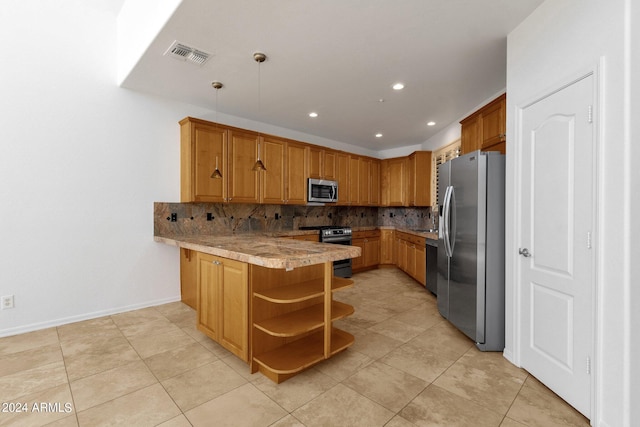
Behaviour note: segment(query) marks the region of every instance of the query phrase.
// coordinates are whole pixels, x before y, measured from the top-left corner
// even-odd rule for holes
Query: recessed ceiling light
[[[395,90],[401,90],[405,87],[403,83],[398,83],[400,82],[396,83],[391,87]]]
[[[436,123],[437,122],[431,121],[427,123],[427,126],[434,126]]]
[[[310,112],[309,115],[309,117],[315,118],[318,117],[318,113],[316,112]]]
[[[380,138],[384,135],[381,133],[376,133],[375,136],[376,138]]]

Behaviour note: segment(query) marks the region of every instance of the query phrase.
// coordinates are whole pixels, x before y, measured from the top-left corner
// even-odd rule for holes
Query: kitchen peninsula
[[[359,247],[319,243],[274,237],[266,233],[247,233],[242,234],[180,236],[154,236],[155,241],[189,250],[189,254],[196,257],[197,269],[197,328],[249,364],[252,373],[259,371],[275,382],[279,383],[349,347],[355,340],[351,334],[333,327],[332,322],[350,315],[355,311],[352,306],[333,300],[332,293],[353,285],[353,280],[333,276],[333,261],[361,256]]]

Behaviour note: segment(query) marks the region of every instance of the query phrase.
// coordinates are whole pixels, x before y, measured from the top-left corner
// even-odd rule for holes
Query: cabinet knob
[[[215,265],[221,265],[221,262],[217,260],[214,260],[212,263]]]

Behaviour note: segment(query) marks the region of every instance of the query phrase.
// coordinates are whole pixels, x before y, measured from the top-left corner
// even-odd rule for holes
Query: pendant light
[[[212,83],[212,87],[217,90],[216,91],[215,121],[217,127],[218,103],[218,90],[222,88],[223,86],[222,82],[215,81],[213,82]],[[223,177],[218,167],[218,157],[216,154],[216,162],[215,169],[213,172],[210,177],[214,179],[222,179]]]
[[[258,116],[260,116],[261,110],[261,87],[260,64],[266,60],[267,58],[265,54],[260,52],[255,52],[253,55],[254,60],[258,63]],[[260,135],[258,132],[258,147],[257,160],[252,169],[254,171],[266,171],[266,167],[260,158],[260,143],[259,141]]]

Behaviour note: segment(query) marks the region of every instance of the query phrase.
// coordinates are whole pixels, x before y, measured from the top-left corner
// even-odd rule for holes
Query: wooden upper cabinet
[[[349,176],[347,184],[348,198],[349,201],[348,204],[355,205],[360,205],[360,196],[359,192],[360,188],[360,173],[359,175],[360,158],[356,156],[349,155],[349,166],[348,168],[349,172]]]
[[[482,126],[481,149],[484,150],[489,150],[493,147],[499,144],[504,144],[506,141],[506,93],[490,103],[482,109]]]
[[[370,205],[370,177],[371,159],[367,158],[360,158],[358,165],[359,180],[358,193],[358,201],[357,205]]]
[[[311,178],[320,179],[335,180],[337,175],[336,170],[336,152],[332,150],[328,150],[318,146],[309,146],[308,161],[307,160],[309,176]]]
[[[307,195],[307,178],[308,174],[307,167],[307,150],[304,144],[288,141],[286,146],[285,159],[285,176],[284,180],[285,188],[285,203],[290,204],[305,204]]]
[[[181,202],[225,202],[227,197],[227,142],[228,134],[227,130],[208,122],[190,118],[186,118],[180,122],[181,130]],[[218,164],[218,168],[222,175],[222,179],[210,178],[216,167],[216,160]]]
[[[499,151],[504,154],[506,151],[506,94],[503,94],[466,118],[461,121],[461,152],[464,154],[480,149],[484,151]]]
[[[324,175],[324,179],[336,180],[337,176],[337,152],[330,150],[324,150],[323,167]]]
[[[260,202],[267,204],[306,204],[307,147],[302,144],[274,137],[265,137],[260,140],[261,148],[261,158],[266,167],[266,171],[260,171]]]
[[[261,139],[261,158],[267,170],[259,172],[261,180],[260,183],[260,202],[268,204],[278,204],[285,203],[285,179],[286,171],[285,158],[286,142],[275,138],[266,137]]]
[[[310,146],[309,149],[308,159],[308,163],[309,177],[312,178],[321,179],[323,176],[323,156],[324,152],[320,147]]]
[[[387,194],[388,199],[386,204],[382,203],[388,206],[407,206],[407,191],[408,179],[406,179],[408,171],[406,170],[408,165],[406,158],[394,158],[386,160],[387,166],[386,176],[382,179],[383,193]]]
[[[381,162],[376,159],[372,159],[370,166],[370,173],[369,177],[370,183],[370,195],[369,204],[376,206],[380,205],[381,195],[381,186],[380,184],[381,180],[380,176]]]
[[[480,149],[480,115],[474,115],[464,119],[461,123],[461,154],[465,154]]]
[[[259,138],[257,133],[233,130],[229,130],[228,149],[229,151],[228,160],[230,172],[229,174],[228,189],[229,194],[228,201],[235,203],[259,203],[259,172],[252,170],[258,157],[258,148]]]
[[[349,205],[351,201],[349,188],[350,180],[349,181],[350,173],[350,156],[345,153],[336,153],[336,180],[338,183],[338,200],[337,205]]]
[[[383,172],[381,177],[382,195],[381,201],[383,206],[430,206],[431,202],[431,183],[432,153],[429,151],[417,151],[406,157],[401,157],[384,160]]]
[[[380,161],[377,159],[365,157],[360,157],[357,163],[358,178],[357,197],[356,199],[352,199],[352,204],[364,206],[371,205],[378,206],[380,203]],[[352,164],[352,173],[355,172],[355,161]]]
[[[431,206],[431,181],[432,153],[429,151],[418,151],[413,153],[408,157],[409,183],[408,187],[409,191],[409,206]]]

